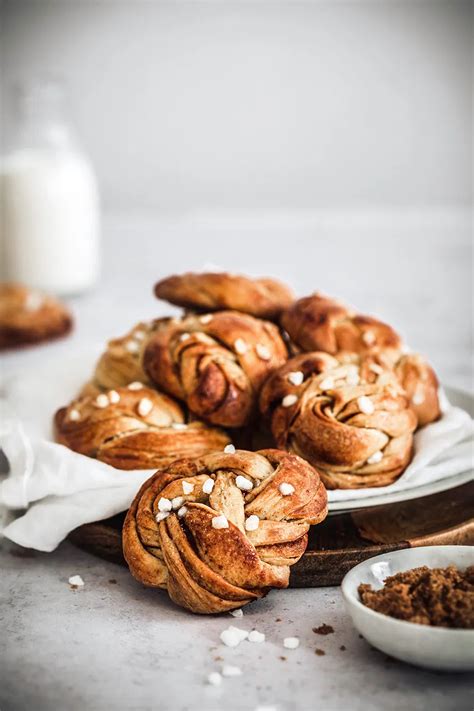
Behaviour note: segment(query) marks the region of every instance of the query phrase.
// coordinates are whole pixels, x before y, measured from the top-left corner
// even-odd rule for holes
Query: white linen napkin
[[[0,503],[10,514],[2,532],[4,536],[23,546],[43,551],[52,551],[75,528],[82,524],[107,518],[127,509],[141,484],[151,475],[152,471],[121,471],[101,462],[76,453],[52,441],[51,422],[55,410],[73,398],[91,371],[96,354],[89,351],[67,362],[50,362],[33,373],[12,378],[3,386],[7,396],[0,402],[0,445],[10,464],[9,476],[0,485]],[[358,499],[412,488],[468,471],[473,465],[474,424],[467,412],[452,405],[442,396],[443,417],[439,421],[425,427],[415,435],[415,452],[413,460],[402,476],[391,486],[359,490],[338,490],[329,492],[329,502],[350,502]],[[25,513],[14,519],[12,513],[27,509]]]

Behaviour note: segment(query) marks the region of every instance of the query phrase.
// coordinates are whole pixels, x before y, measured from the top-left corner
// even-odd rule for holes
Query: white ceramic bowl
[[[451,671],[474,671],[474,630],[445,628],[422,625],[395,619],[372,610],[360,602],[358,591],[359,583],[370,583],[376,590],[383,586],[382,580],[389,575],[425,565],[432,568],[453,565],[462,570],[470,565],[474,565],[474,546],[428,546],[397,551],[371,558],[353,568],[342,580],[342,591],[347,609],[357,630],[371,645],[396,658],[412,664],[431,669]],[[385,566],[379,564],[388,564],[389,570],[384,570]]]

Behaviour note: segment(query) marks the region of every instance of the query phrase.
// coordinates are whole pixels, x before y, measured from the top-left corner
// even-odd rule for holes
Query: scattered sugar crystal
[[[80,587],[84,586],[84,581],[80,575],[73,575],[68,579],[68,583],[73,586]]]
[[[283,641],[283,646],[288,649],[295,649],[299,646],[300,642],[298,637],[285,637]]]

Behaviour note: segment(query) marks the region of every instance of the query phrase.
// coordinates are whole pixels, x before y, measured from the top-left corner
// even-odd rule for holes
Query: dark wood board
[[[474,545],[474,482],[469,482],[451,490],[405,502],[384,505],[349,513],[343,513],[328,517],[325,522],[311,529],[308,548],[301,560],[291,568],[290,587],[321,587],[339,584],[346,573],[357,564],[370,557],[395,550],[426,545]],[[121,514],[105,521],[83,525],[69,535],[71,541],[80,547],[106,560],[125,565],[122,553],[121,531],[124,515]]]

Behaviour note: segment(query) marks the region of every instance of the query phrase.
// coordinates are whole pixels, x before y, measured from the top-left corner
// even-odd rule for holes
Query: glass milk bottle
[[[76,294],[88,289],[97,281],[99,270],[99,202],[97,182],[90,162],[75,141],[71,128],[64,118],[62,110],[62,93],[59,84],[49,83],[34,84],[20,90],[17,95],[16,139],[10,152],[2,159],[0,173],[0,196],[1,200],[0,243],[2,254],[2,278],[57,294]]]

